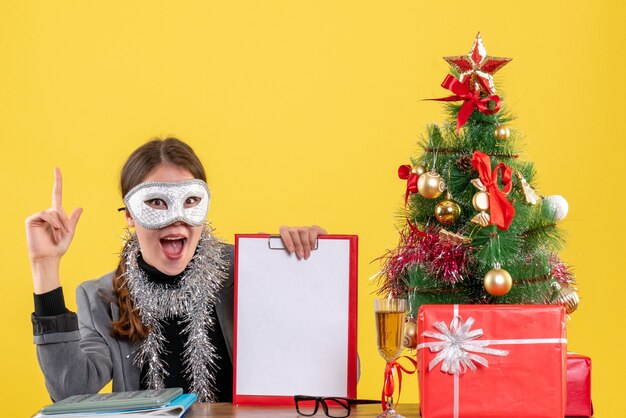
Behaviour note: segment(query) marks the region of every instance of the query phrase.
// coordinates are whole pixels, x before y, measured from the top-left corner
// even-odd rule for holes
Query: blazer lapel
[[[134,344],[126,340],[121,340],[116,338],[119,347],[121,364],[120,364],[123,374],[122,378],[123,382],[123,387],[118,390],[123,391],[131,391],[140,389],[140,370],[133,364],[134,358],[134,354],[138,348],[138,344]],[[117,303],[111,302],[111,308],[112,320],[115,321],[119,320],[120,315]]]

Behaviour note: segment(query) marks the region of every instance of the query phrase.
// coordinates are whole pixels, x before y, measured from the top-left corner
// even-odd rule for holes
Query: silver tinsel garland
[[[143,324],[150,329],[149,335],[142,341],[133,361],[140,369],[147,365],[146,382],[147,386],[152,389],[164,388],[164,378],[169,374],[163,361],[165,339],[160,321],[175,317],[182,317],[185,325],[183,332],[187,335],[183,355],[184,375],[189,382],[191,391],[196,394],[201,402],[215,402],[215,373],[218,368],[219,356],[208,336],[208,329],[214,330],[215,323],[211,315],[218,300],[216,295],[226,281],[228,272],[228,261],[222,257],[222,244],[211,234],[211,230],[208,226],[202,234],[195,254],[177,286],[163,286],[149,281],[145,272],[138,267],[137,260],[140,248],[136,235],[132,234],[127,238],[122,254],[126,264],[126,272],[124,276],[131,297]]]

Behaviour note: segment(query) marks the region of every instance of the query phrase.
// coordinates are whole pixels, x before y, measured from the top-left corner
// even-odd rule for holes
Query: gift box
[[[583,355],[572,353],[567,353],[567,389],[566,416],[577,417],[589,417],[593,415],[593,408],[591,398],[591,359]]]
[[[418,344],[417,351],[421,417],[426,418],[556,418],[565,416],[566,376],[566,335],[565,312],[562,307],[551,305],[423,305],[418,312]]]

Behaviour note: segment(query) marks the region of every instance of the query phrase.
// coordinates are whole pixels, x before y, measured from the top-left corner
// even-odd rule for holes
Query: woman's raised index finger
[[[54,172],[54,182],[52,196],[52,208],[56,210],[62,210],[62,177],[60,169],[57,167],[55,167]]]

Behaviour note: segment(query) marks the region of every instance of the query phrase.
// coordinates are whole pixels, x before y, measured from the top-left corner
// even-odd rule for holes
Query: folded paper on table
[[[235,343],[233,404],[293,404],[293,395],[335,396],[356,398],[357,355],[356,351],[357,321],[357,237],[353,235],[320,235],[316,248],[308,260],[299,259],[285,250],[280,238],[262,234],[235,236]]]
[[[565,313],[562,307],[549,305],[422,305],[418,315],[418,362],[421,412],[423,418],[513,418],[554,417],[563,416],[565,411],[565,359],[566,349],[565,326]]]

